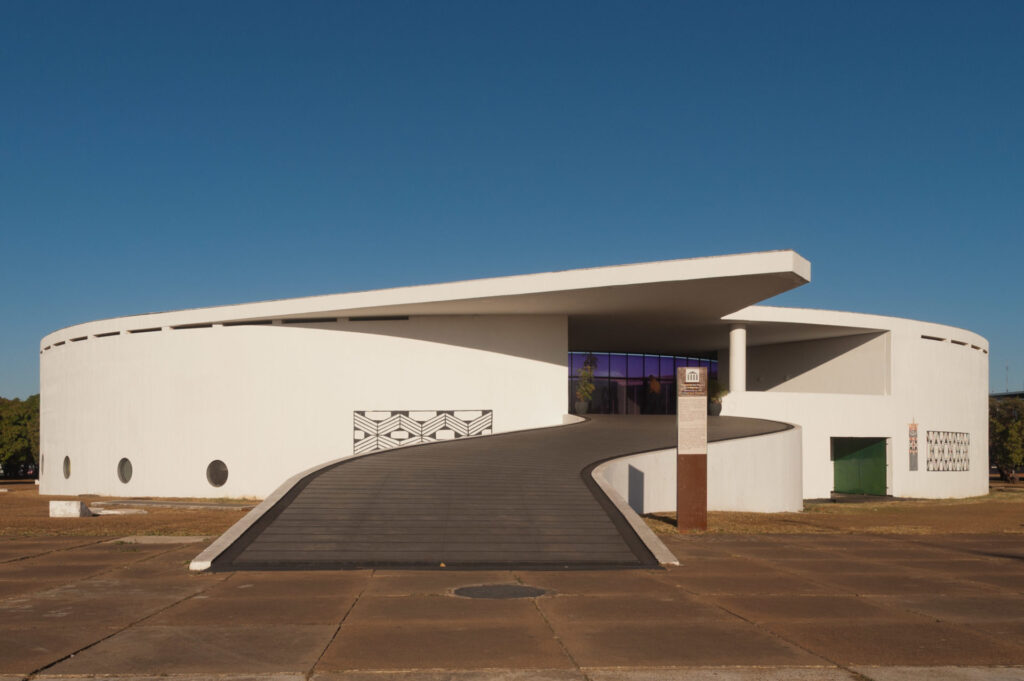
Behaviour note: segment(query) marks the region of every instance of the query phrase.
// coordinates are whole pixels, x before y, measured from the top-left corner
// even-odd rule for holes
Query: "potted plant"
[[[578,415],[586,414],[592,397],[596,387],[593,380],[595,370],[597,363],[597,359],[593,354],[588,354],[584,361],[582,367],[576,371],[577,381],[575,395],[575,413]]]
[[[715,379],[708,380],[708,414],[716,416],[720,415],[722,410],[722,404],[723,398],[730,392],[725,388]]]

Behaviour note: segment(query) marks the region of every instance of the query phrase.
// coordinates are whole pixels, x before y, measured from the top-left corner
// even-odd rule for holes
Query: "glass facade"
[[[569,352],[569,369],[568,384],[569,413],[578,413],[576,393],[579,381],[579,372],[589,365],[594,369],[594,391],[586,405],[586,413],[629,414],[674,414],[676,410],[675,369],[679,367],[708,367],[709,379],[717,380],[718,370],[717,355],[701,357],[645,354],[596,352]]]

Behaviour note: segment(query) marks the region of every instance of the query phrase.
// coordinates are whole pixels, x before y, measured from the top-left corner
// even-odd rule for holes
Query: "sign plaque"
[[[677,528],[680,533],[707,529],[707,411],[708,367],[678,367],[677,372],[677,430],[678,434],[677,457]]]

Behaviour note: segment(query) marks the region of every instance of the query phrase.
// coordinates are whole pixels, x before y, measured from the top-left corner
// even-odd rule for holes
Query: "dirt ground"
[[[895,500],[835,503],[809,502],[802,513],[761,514],[757,513],[709,512],[709,533],[728,534],[839,534],[854,533],[911,535],[965,533],[1005,533],[1024,534],[1024,484],[1011,485],[994,482],[987,496],[955,500]],[[147,505],[150,500],[92,496],[41,496],[33,481],[0,481],[0,488],[9,490],[0,494],[0,537],[39,536],[220,535],[255,505],[256,501],[195,499],[159,500],[204,503],[218,502],[224,507],[164,507]],[[145,510],[144,514],[122,515],[104,515],[88,518],[49,518],[48,501],[58,499],[79,500],[94,508],[126,509],[133,508]],[[657,533],[676,532],[674,514],[656,514],[646,517],[648,524]],[[136,505],[108,503],[117,500],[135,501]]]
[[[726,534],[841,534],[854,533],[916,535],[962,533],[1011,533],[1024,534],[1024,484],[1011,485],[992,481],[989,495],[956,500],[903,500],[827,502],[807,502],[804,512],[768,514],[731,512],[709,512],[708,517],[708,532]],[[672,533],[676,531],[674,514],[652,514],[646,518],[648,525],[657,533]]]
[[[212,501],[222,501],[225,507],[167,507],[108,503],[127,498],[90,496],[41,496],[33,480],[0,480],[0,488],[9,491],[0,493],[0,537],[33,536],[123,536],[140,535],[219,536],[258,502],[253,501],[196,499],[166,500],[159,501],[191,501],[208,504]],[[84,502],[93,509],[143,509],[145,514],[117,515],[102,515],[86,518],[49,518],[49,500],[75,500]],[[142,502],[149,501],[142,499],[130,499]]]

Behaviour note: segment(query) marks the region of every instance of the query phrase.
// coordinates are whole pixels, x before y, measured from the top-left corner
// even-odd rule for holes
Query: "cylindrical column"
[[[746,391],[746,374],[747,334],[745,325],[735,324],[730,326],[729,343],[729,392],[738,393]]]

